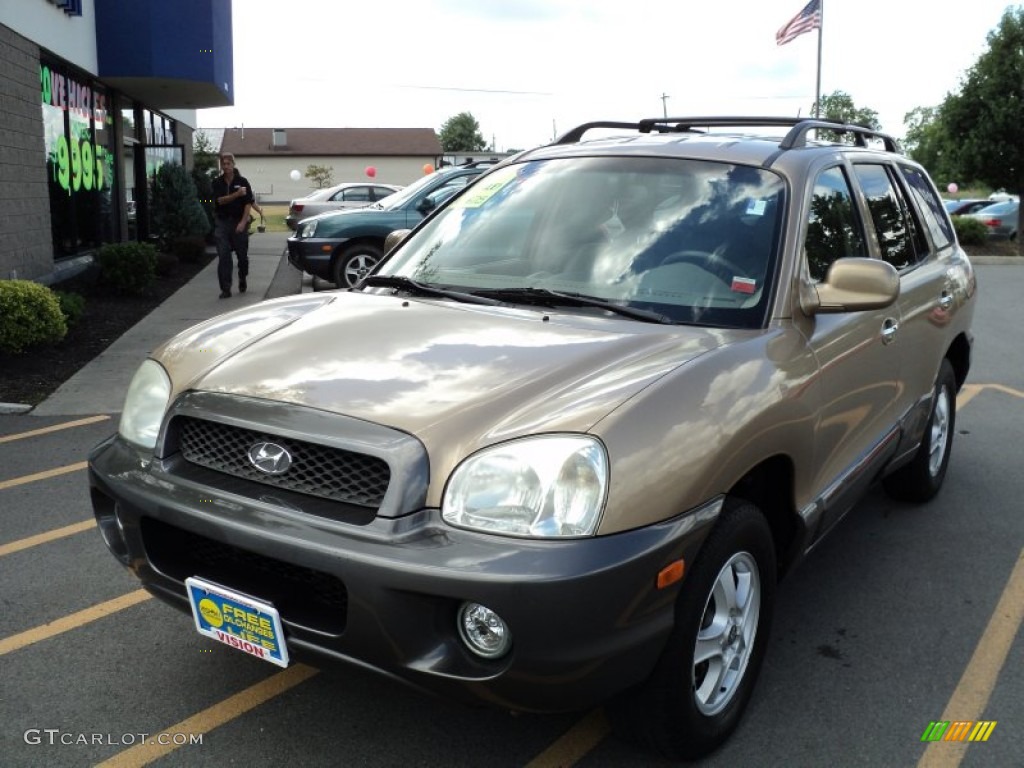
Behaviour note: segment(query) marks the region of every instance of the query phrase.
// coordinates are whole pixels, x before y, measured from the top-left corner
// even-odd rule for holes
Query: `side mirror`
[[[411,231],[410,229],[399,229],[393,231],[386,236],[384,243],[384,251],[385,255],[389,253],[408,236]]]
[[[433,196],[427,196],[417,204],[416,209],[419,212],[425,215],[437,207],[437,202]]]
[[[899,276],[895,268],[887,262],[866,258],[842,258],[832,263],[823,282],[802,286],[800,298],[801,309],[808,315],[849,312],[883,308],[892,305],[899,296]]]

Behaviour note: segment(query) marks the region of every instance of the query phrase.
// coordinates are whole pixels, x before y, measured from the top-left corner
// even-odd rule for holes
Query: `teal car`
[[[385,239],[392,231],[412,228],[442,203],[462,189],[491,165],[487,162],[440,169],[381,201],[365,208],[329,212],[301,220],[288,240],[289,261],[295,267],[313,276],[332,282],[339,288],[350,288],[364,278],[383,256]]]

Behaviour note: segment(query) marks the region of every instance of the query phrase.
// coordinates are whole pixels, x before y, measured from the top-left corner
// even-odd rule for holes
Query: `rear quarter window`
[[[950,220],[933,186],[923,171],[912,166],[900,165],[899,167],[912,197],[921,215],[923,223],[938,251],[951,246],[955,238]]]

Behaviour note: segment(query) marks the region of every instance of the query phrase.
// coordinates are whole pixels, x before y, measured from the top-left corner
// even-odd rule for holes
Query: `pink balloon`
[[[376,176],[376,168],[373,166],[366,166],[365,172],[368,177],[373,178]]]
[[[956,194],[958,191],[958,185],[955,183],[950,183],[947,188],[948,192],[951,194]]]

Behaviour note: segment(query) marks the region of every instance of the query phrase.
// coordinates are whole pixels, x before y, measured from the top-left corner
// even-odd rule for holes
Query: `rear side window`
[[[343,191],[343,198],[345,201],[360,202],[370,202],[372,199],[370,189],[371,188],[362,186],[349,188]]]
[[[906,181],[911,194],[923,218],[924,223],[937,249],[941,250],[951,245],[954,239],[952,226],[943,208],[942,203],[923,171],[917,168],[901,165],[900,169]]]
[[[892,177],[888,166],[879,164],[856,164],[853,168],[866,199],[882,258],[899,271],[912,266],[927,253],[927,249],[914,221],[905,198]]]
[[[830,266],[837,258],[866,257],[868,253],[861,223],[856,211],[848,179],[840,167],[833,167],[820,174],[816,181],[810,202],[805,248],[809,272],[812,279],[819,281],[824,279]]]

